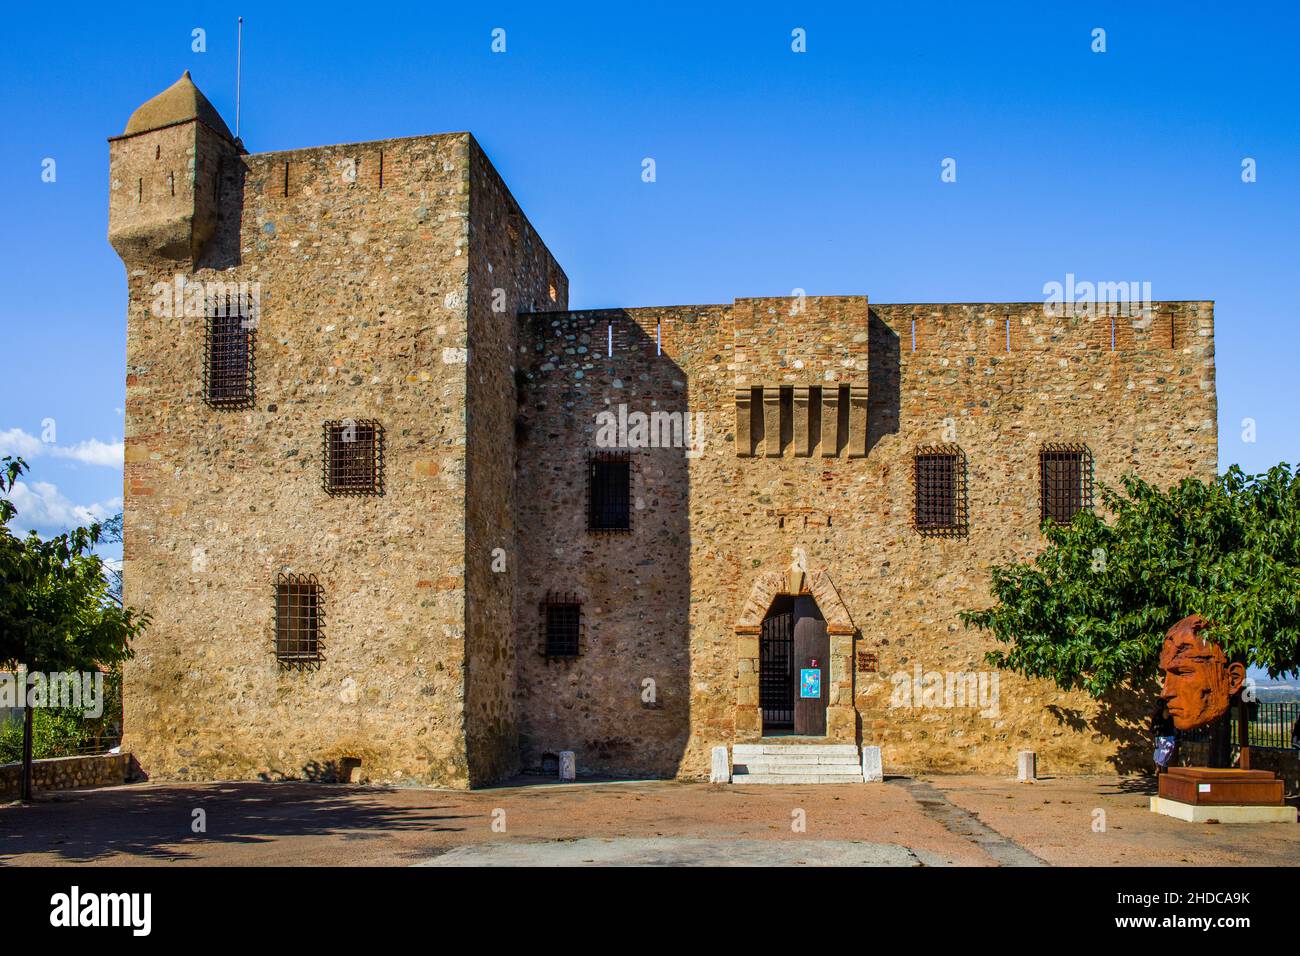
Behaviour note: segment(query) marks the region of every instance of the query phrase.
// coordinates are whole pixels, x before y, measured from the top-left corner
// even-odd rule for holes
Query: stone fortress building
[[[886,769],[1007,773],[1026,748],[1052,773],[1100,771],[1147,757],[1143,723],[1153,701],[1091,701],[984,665],[991,639],[961,626],[957,611],[988,604],[989,565],[1027,558],[1043,546],[1039,521],[1090,506],[1094,486],[1130,471],[1161,483],[1214,475],[1217,461],[1211,301],[1154,302],[1139,316],[1114,307],[1049,314],[1042,303],[878,304],[863,296],[743,298],[724,304],[570,312],[567,278],[471,134],[457,133],[250,155],[187,76],[137,110],[110,146],[110,240],[127,267],[128,309],[124,563],[127,601],[154,616],[125,671],[125,745],[155,778],[201,779],[326,776],[461,787],[483,785],[576,751],[580,772],[705,778],[713,746],[771,742],[881,746]]]

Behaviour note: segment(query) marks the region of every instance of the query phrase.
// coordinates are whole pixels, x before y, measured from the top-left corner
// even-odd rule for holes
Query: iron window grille
[[[914,528],[924,536],[963,536],[968,534],[967,466],[965,454],[959,446],[950,444],[917,447],[913,458],[914,496]]]
[[[284,666],[307,667],[317,665],[321,658],[323,615],[321,587],[314,575],[282,574],[276,578],[276,630],[275,647],[277,660]]]
[[[543,653],[548,658],[574,658],[581,655],[584,633],[581,602],[574,593],[549,592],[540,606],[540,623]]]
[[[588,463],[588,530],[595,532],[621,532],[630,531],[630,508],[631,460],[630,453],[625,451],[601,451],[591,456]]]
[[[323,487],[328,494],[336,496],[383,495],[383,428],[377,420],[341,420],[325,422],[323,440]]]
[[[1068,524],[1078,512],[1093,509],[1093,482],[1094,466],[1092,453],[1086,445],[1051,443],[1043,446],[1040,451],[1040,483],[1041,521]]]
[[[227,295],[208,299],[206,307],[204,350],[204,397],[208,405],[215,408],[230,409],[250,408],[254,405],[255,385],[255,352],[256,316],[252,314],[251,305],[240,298]]]

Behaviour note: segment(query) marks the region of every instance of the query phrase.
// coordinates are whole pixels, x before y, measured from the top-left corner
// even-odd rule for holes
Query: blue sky
[[[4,451],[26,451],[33,466],[21,504],[43,531],[120,505],[125,287],[123,267],[106,240],[107,144],[135,108],[188,70],[233,127],[235,17],[246,17],[242,135],[251,152],[464,129],[474,132],[569,275],[573,307],[726,302],[736,296],[859,293],[878,301],[1034,301],[1069,272],[1089,281],[1149,280],[1155,299],[1216,299],[1221,467],[1237,461],[1250,471],[1297,459],[1300,337],[1294,281],[1300,270],[1300,110],[1293,47],[1300,16],[1293,5],[1006,3],[992,13],[943,4],[747,5],[736,13],[649,3],[609,7],[315,3],[301,20],[290,3],[168,4],[156,13],[74,3],[15,5],[6,11],[6,63],[0,78],[0,178],[10,226],[0,234],[5,285],[0,433]],[[940,182],[940,163],[957,159],[957,182]],[[491,31],[506,30],[506,53],[491,52]],[[807,53],[790,50],[794,28],[806,30]],[[1091,52],[1093,29],[1106,30],[1106,53]],[[206,30],[206,52],[191,51],[193,29]],[[1257,182],[1240,179],[1246,156],[1257,163]],[[640,179],[645,157],[656,162],[657,182]],[[47,418],[57,426],[56,444],[39,441]],[[44,159],[56,160],[56,182],[41,181]],[[1241,441],[1244,418],[1255,420],[1256,442]]]

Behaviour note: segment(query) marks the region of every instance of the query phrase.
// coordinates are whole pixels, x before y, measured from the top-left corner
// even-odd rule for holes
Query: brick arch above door
[[[774,599],[781,595],[809,594],[815,599],[831,634],[854,634],[856,630],[848,611],[828,571],[821,569],[811,573],[799,567],[793,566],[783,572],[771,572],[761,575],[756,579],[735,626],[737,633],[759,633],[764,618]]]

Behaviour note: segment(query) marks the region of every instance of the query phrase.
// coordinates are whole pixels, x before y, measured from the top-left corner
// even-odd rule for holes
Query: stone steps
[[[807,784],[860,784],[864,783],[862,773],[851,775],[840,774],[832,775],[806,773],[802,774],[773,774],[761,773],[755,774],[745,773],[733,775],[731,783],[735,785],[758,784],[786,785]]]
[[[733,763],[738,764],[744,764],[752,766],[763,764],[840,766],[859,767],[859,757],[848,755],[843,756],[815,755],[762,755],[753,757],[733,757]]]
[[[778,764],[763,766],[755,766],[751,763],[738,763],[732,770],[732,777],[804,777],[808,774],[814,774],[820,777],[838,777],[862,779],[862,767],[826,767],[813,765],[805,766],[785,766]]]
[[[737,744],[732,747],[732,784],[792,784],[861,783],[863,779],[859,751],[853,744]]]
[[[858,749],[855,744],[736,744],[731,748],[734,760],[759,755],[781,756],[788,755],[831,756],[851,756],[856,758],[859,754]]]

